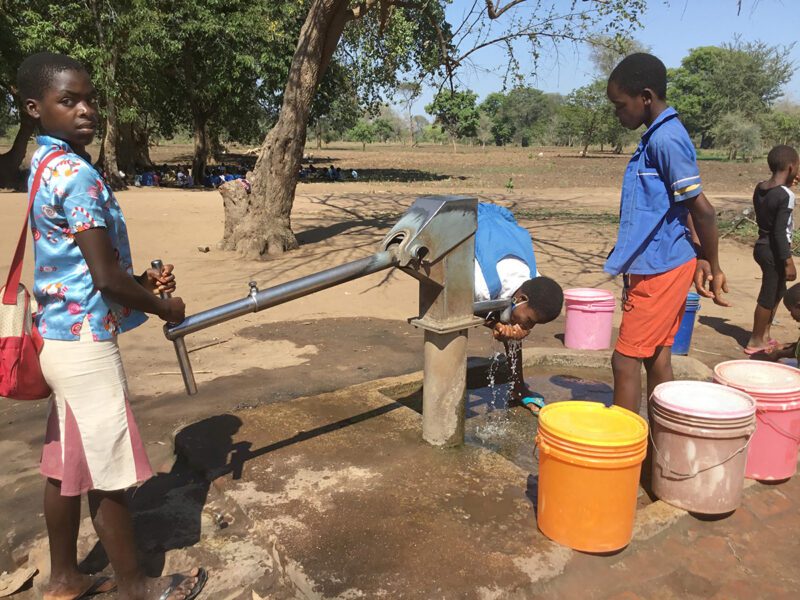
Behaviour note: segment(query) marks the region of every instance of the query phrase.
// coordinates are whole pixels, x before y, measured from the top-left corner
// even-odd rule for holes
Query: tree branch
[[[498,18],[508,10],[516,6],[525,2],[527,0],[513,0],[508,4],[504,7],[501,8],[498,1],[498,4],[496,8],[492,0],[486,0],[487,12],[488,17],[493,20]]]

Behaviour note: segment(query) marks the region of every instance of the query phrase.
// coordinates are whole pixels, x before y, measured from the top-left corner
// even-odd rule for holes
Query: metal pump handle
[[[188,395],[195,395],[197,392],[197,387],[183,336],[173,340],[173,343],[186,391]],[[161,272],[163,268],[163,263],[161,259],[156,259],[151,262],[151,267]],[[160,296],[165,299],[170,297],[170,294],[161,291]],[[170,325],[165,323],[164,327],[165,331]]]

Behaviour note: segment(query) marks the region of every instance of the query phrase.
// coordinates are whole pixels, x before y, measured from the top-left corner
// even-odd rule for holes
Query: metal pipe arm
[[[511,298],[503,299],[475,302],[473,305],[473,313],[477,316],[484,316],[495,311],[502,311],[509,306],[511,302]]]
[[[397,265],[398,261],[395,250],[391,248],[365,258],[354,261],[259,291],[253,285],[251,294],[244,298],[188,316],[182,323],[166,326],[165,336],[172,341],[195,332],[233,319],[249,313],[255,312],[287,302],[303,296],[353,280]]]

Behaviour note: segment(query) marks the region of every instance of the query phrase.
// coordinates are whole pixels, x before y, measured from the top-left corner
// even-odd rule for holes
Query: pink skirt
[[[61,495],[66,496],[78,496],[90,490],[112,491],[125,489],[150,478],[152,471],[129,404],[126,379],[117,340],[93,341],[87,325],[79,341],[46,340],[40,356],[43,374],[53,391],[40,471],[46,477],[61,481]]]

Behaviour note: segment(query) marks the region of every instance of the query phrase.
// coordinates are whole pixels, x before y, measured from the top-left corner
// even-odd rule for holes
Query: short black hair
[[[786,291],[783,300],[784,304],[787,309],[800,305],[800,283],[794,285]]]
[[[800,156],[794,147],[786,145],[777,145],[770,150],[767,157],[768,166],[773,173],[785,170],[800,161]]]
[[[19,96],[24,100],[30,98],[40,100],[51,83],[53,76],[60,72],[69,71],[88,72],[83,64],[69,56],[50,52],[40,52],[29,56],[23,61],[17,71],[17,85]]]
[[[634,96],[640,94],[644,89],[649,88],[662,100],[666,99],[667,83],[667,73],[665,65],[656,57],[647,53],[635,53],[626,57],[614,68],[609,77],[609,83],[613,82],[623,91],[629,95]]]
[[[518,291],[523,294],[528,298],[528,304],[536,313],[540,320],[539,323],[547,323],[552,321],[558,317],[561,313],[563,305],[563,292],[561,286],[554,280],[544,276],[541,276],[525,281],[520,287]]]

